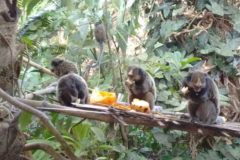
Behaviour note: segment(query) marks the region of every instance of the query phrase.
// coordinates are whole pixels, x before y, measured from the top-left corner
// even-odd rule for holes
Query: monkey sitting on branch
[[[220,111],[219,104],[219,93],[217,85],[215,83],[207,73],[211,69],[206,69],[205,62],[204,65],[202,69],[200,69],[193,71],[189,72],[189,73],[185,78],[183,82],[183,87],[181,90],[181,95],[187,99],[188,99],[188,110],[190,115],[191,121],[192,122],[198,122],[206,124],[222,123],[225,122],[224,117],[219,116]]]
[[[81,104],[85,104],[89,103],[89,96],[87,83],[85,81],[82,77],[74,73],[70,73],[68,74],[63,76],[59,79],[57,87],[57,96],[60,103],[67,106],[73,106],[72,103],[72,102],[76,102],[79,98]]]
[[[51,63],[52,67],[51,71],[55,73],[59,78],[57,85],[56,94],[60,104],[68,106],[75,106],[71,103],[76,102],[79,98],[80,99],[80,103],[85,104],[89,102],[89,97],[88,86],[86,82],[82,77],[77,74],[78,72],[76,67],[72,62],[58,58],[55,58]]]
[[[145,71],[141,68],[136,66],[130,66],[128,67],[127,76],[127,80],[125,81],[125,85],[128,91],[128,102],[131,103],[132,103],[133,99],[135,98],[147,101],[149,104],[151,111],[153,108],[155,103],[156,95],[156,89],[154,80],[151,75],[150,75]]]

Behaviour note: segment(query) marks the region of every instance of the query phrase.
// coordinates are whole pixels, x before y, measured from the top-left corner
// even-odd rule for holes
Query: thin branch
[[[30,60],[29,62],[28,58],[24,57],[23,58],[23,62],[28,64],[34,67],[39,69],[40,71],[50,75],[53,76],[58,77],[48,69],[44,67],[43,67],[40,65]]]
[[[23,149],[23,151],[35,150],[39,149],[44,151],[53,157],[54,160],[65,160],[67,159],[63,157],[63,156],[56,152],[54,148],[50,145],[45,143],[29,143],[31,144],[26,144]]]
[[[19,101],[15,98],[12,97],[5,92],[0,88],[0,97],[7,101],[16,107],[27,112],[29,112],[38,117],[44,126],[52,133],[62,146],[62,147],[66,152],[67,155],[73,160],[77,160],[77,158],[73,153],[68,145],[64,139],[48,118],[44,113],[40,111],[35,109],[28,105]]]
[[[25,96],[26,99],[33,99],[35,95],[36,96],[39,96],[47,94],[55,93],[56,91],[57,82],[55,82],[53,83],[47,87],[43,89],[30,93],[26,95]]]

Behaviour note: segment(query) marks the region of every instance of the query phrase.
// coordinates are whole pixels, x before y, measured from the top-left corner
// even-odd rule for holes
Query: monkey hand
[[[183,87],[181,90],[182,93],[187,94],[185,93],[189,92],[188,87]]]
[[[132,86],[134,83],[135,82],[128,79],[125,81],[125,85],[128,87]]]
[[[189,92],[189,88],[187,87],[182,87],[180,91],[180,95],[184,97],[186,97],[186,94],[190,93]]]

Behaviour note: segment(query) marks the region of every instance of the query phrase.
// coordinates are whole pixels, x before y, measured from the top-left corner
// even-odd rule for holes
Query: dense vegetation
[[[240,32],[240,20],[239,1],[209,0],[193,0],[189,1],[173,0],[144,1],[136,0],[125,1],[121,0],[106,1],[102,0],[86,0],[80,1],[58,0],[54,1],[48,0],[39,1],[35,0],[18,0],[22,14],[19,25],[18,37],[27,48],[25,54],[37,63],[49,68],[51,59],[56,56],[61,56],[77,63],[82,76],[86,78],[90,88],[98,87],[103,90],[114,91],[118,93],[124,93],[126,98],[126,93],[122,84],[126,74],[125,70],[128,65],[134,63],[143,67],[154,77],[158,92],[157,104],[170,111],[185,111],[186,104],[179,95],[178,91],[182,79],[186,74],[190,67],[195,66],[202,60],[208,60],[208,63],[216,66],[211,74],[219,86],[221,93],[222,114],[230,120],[239,121],[239,93],[240,82],[238,82],[239,68]],[[126,149],[122,144],[120,133],[111,134],[106,123],[87,120],[80,123],[81,119],[49,112],[51,119],[68,143],[73,147],[76,154],[84,159],[173,159],[177,160],[190,159],[197,152],[197,159],[240,159],[240,139],[203,137],[196,141],[198,151],[189,143],[190,137],[188,133],[177,131],[172,131],[155,128],[143,131],[142,127],[130,126],[129,136],[132,143],[131,149]],[[29,143],[39,141],[51,144],[54,148],[59,149],[59,145],[48,131],[42,129],[40,124],[30,115],[25,113],[21,117],[20,125],[22,130],[30,135]],[[44,87],[54,80],[51,76],[44,74],[32,67],[26,65],[22,70],[21,78],[23,79],[22,88],[24,92],[30,92]],[[107,26],[109,40],[105,47],[101,68],[88,70],[89,64],[96,61],[98,52],[98,45],[94,39],[93,32],[94,23],[101,21]],[[36,160],[51,158],[42,151],[35,151],[33,155]],[[51,96],[44,98],[51,101]]]

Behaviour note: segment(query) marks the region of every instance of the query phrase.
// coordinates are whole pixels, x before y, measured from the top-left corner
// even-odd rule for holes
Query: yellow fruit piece
[[[112,105],[114,108],[125,110],[127,111],[131,110],[131,107],[129,105],[118,103],[116,103]]]
[[[111,105],[115,104],[117,100],[116,95],[115,93],[111,92],[101,91],[97,90],[93,90],[93,91],[90,97],[90,103],[93,104]]]
[[[150,110],[149,103],[146,101],[138,99],[133,99],[132,103],[131,104],[131,109],[135,110],[136,111],[147,113],[151,111]]]

